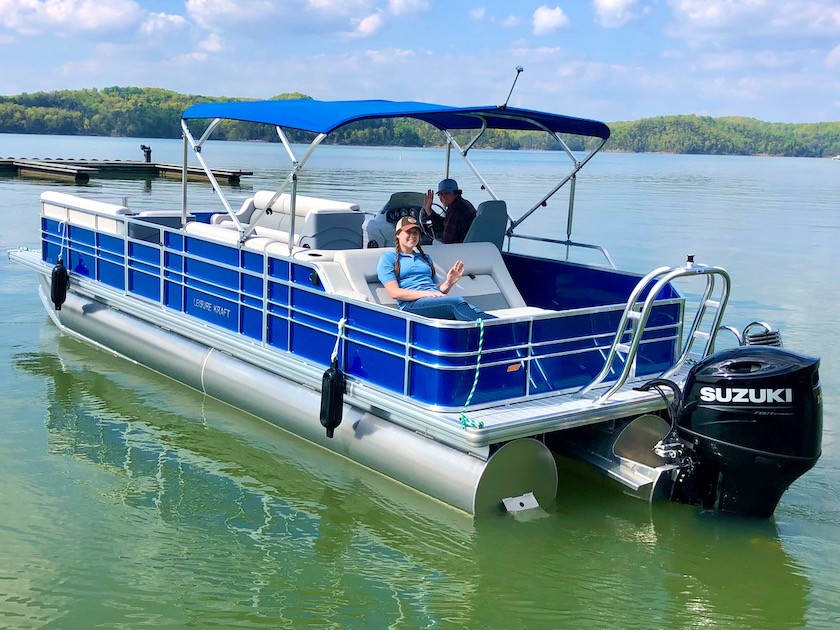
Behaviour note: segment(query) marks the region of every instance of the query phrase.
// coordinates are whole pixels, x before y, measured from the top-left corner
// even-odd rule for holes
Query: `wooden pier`
[[[46,158],[0,158],[0,175],[7,174],[53,180],[72,181],[78,184],[86,184],[93,178],[154,178],[159,177],[182,178],[182,165],[164,164],[141,161]],[[251,171],[216,169],[211,170],[218,182],[239,186],[241,177],[253,175]],[[189,179],[207,179],[205,172],[199,167],[188,167],[188,175]]]

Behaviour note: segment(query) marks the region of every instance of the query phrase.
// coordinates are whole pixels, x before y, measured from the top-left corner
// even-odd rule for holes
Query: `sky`
[[[218,96],[265,98],[295,90],[321,100],[377,99],[415,100],[459,106],[503,104],[521,65],[522,69],[510,99],[510,105],[603,120],[607,122],[673,114],[750,117],[773,122],[840,121],[840,0],[423,0],[0,0],[0,94],[120,86],[158,87],[184,93]]]

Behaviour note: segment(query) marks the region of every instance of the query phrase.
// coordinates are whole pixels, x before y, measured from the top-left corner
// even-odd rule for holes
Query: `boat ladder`
[[[699,356],[704,357],[712,351],[715,335],[719,327],[729,295],[731,281],[728,273],[722,268],[695,263],[690,255],[685,265],[676,267],[661,267],[652,271],[639,282],[631,293],[617,328],[616,334],[607,354],[603,368],[595,378],[576,393],[577,397],[581,397],[602,384],[613,371],[614,364],[619,361],[624,363],[617,380],[595,400],[595,404],[601,404],[608,399],[628,381],[636,378],[636,355],[650,314],[655,304],[656,298],[666,285],[680,277],[704,276],[706,283],[691,326],[676,362],[659,377],[668,378],[681,370],[699,343],[704,345]],[[722,280],[720,288],[715,292],[717,277]],[[711,312],[711,325],[703,326]],[[649,289],[643,302],[638,300]],[[629,340],[623,340],[629,331]]]

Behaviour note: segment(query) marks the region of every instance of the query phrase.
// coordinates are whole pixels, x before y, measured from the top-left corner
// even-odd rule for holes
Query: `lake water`
[[[606,246],[620,267],[642,272],[695,255],[698,261],[725,267],[733,276],[733,293],[725,322],[740,327],[759,318],[779,326],[787,348],[822,357],[825,424],[823,455],[816,467],[787,491],[770,521],[731,518],[676,504],[647,505],[605,487],[580,468],[561,469],[560,491],[546,518],[522,523],[507,517],[476,521],[365,469],[145,369],[59,335],[38,301],[34,274],[0,257],[0,409],[0,628],[322,627],[427,628],[836,628],[840,617],[840,325],[840,284],[835,257],[840,236],[840,163],[828,160],[772,158],[602,154],[579,177],[573,238]],[[439,180],[442,150],[324,147],[305,174],[300,190],[360,203],[367,212],[380,208],[391,191],[425,189]],[[0,241],[4,249],[38,246],[38,196],[45,188],[129,198],[130,206],[179,207],[178,181],[97,179],[84,187],[6,177],[0,179]],[[182,149],[180,141],[0,135],[0,156],[139,159],[141,142],[152,145],[154,161],[178,163]],[[563,154],[476,152],[475,161],[515,216],[539,199],[522,193],[532,184],[545,186],[565,163]],[[276,188],[287,162],[278,145],[229,143],[223,153],[205,152],[214,166],[255,170],[231,196],[239,201],[255,189]],[[564,237],[566,216],[561,203],[522,225],[522,233]],[[472,201],[483,199],[462,168],[454,173]],[[190,198],[210,206],[213,192],[205,185]]]

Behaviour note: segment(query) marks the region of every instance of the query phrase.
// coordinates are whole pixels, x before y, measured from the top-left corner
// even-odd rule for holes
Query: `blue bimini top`
[[[400,102],[381,100],[349,101],[321,101],[308,99],[202,103],[189,107],[182,115],[183,120],[200,119],[224,119],[269,124],[281,127],[326,134],[355,121],[388,118],[412,118],[424,121],[442,130],[491,129],[545,131],[608,139],[611,132],[604,122],[524,109],[496,106],[455,107],[419,102]]]

